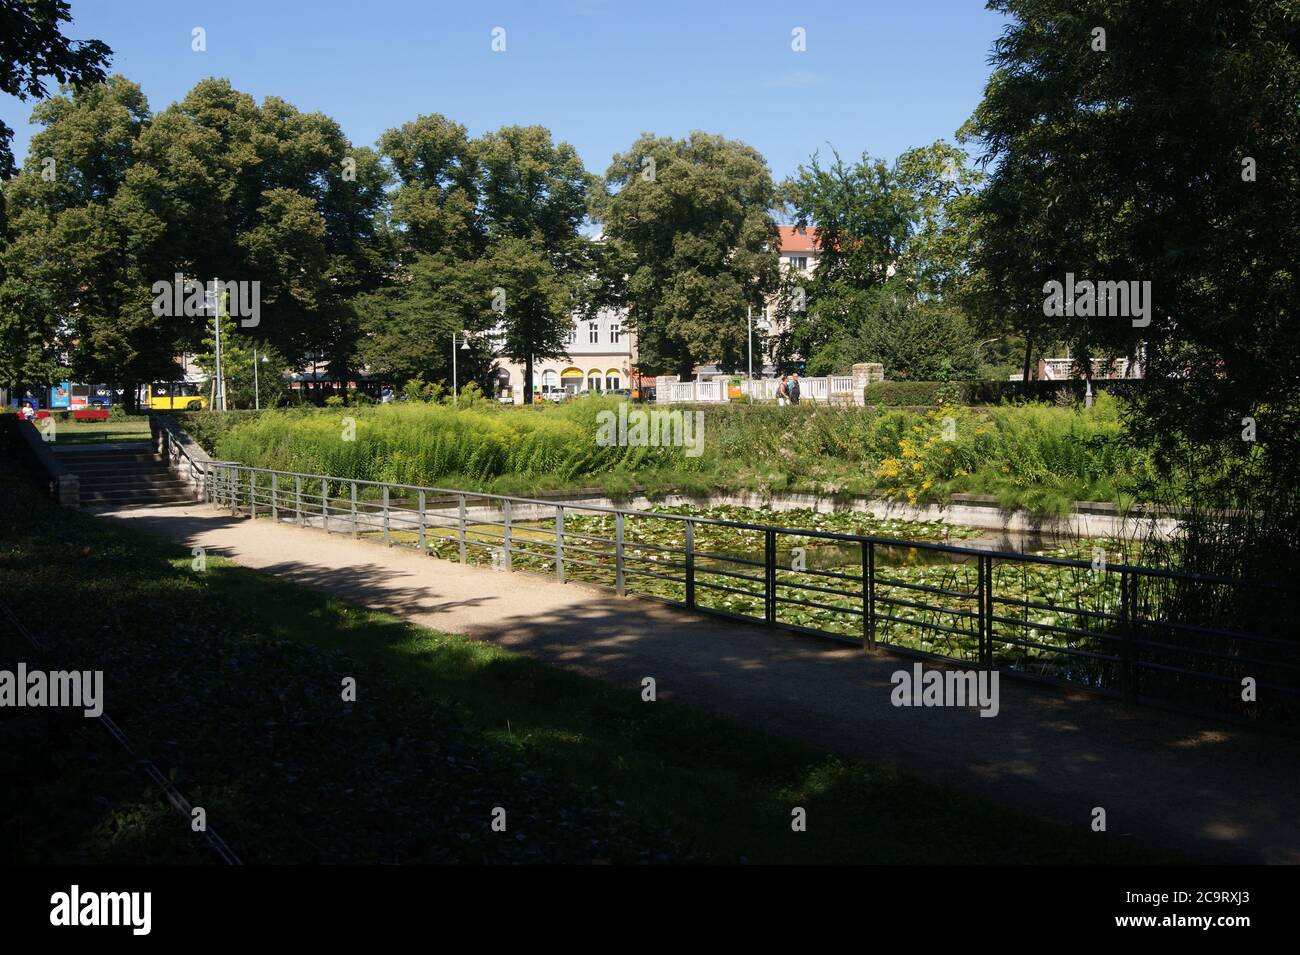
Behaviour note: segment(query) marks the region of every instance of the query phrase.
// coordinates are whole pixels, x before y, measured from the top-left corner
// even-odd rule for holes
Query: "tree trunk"
[[[1033,345],[1032,341],[1032,337],[1027,335],[1023,367],[1022,380],[1026,382],[1030,381],[1030,369]]]
[[[523,395],[524,405],[530,407],[533,403],[533,354],[530,352],[525,358],[525,365],[523,389]]]

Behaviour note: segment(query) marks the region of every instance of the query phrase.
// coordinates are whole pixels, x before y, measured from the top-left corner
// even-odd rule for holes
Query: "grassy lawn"
[[[70,419],[56,423],[55,444],[75,444],[150,440],[149,415],[135,415],[115,420],[95,421],[78,421]]]
[[[668,703],[643,704],[634,688],[617,688],[481,644],[405,623],[208,556],[206,572],[194,572],[188,550],[57,507],[11,476],[0,477],[0,520],[12,529],[0,546],[0,572],[8,583],[2,598],[52,647],[49,667],[104,669],[108,712],[179,787],[246,862],[642,861],[1045,862],[1168,861],[1161,852],[1054,825],[880,766],[851,761]],[[209,861],[155,790],[128,770],[116,746],[90,719],[46,710],[9,711],[0,724],[0,844],[7,861]],[[31,654],[0,626],[0,669]],[[510,813],[508,834],[491,833],[488,818],[498,804]],[[358,702],[342,703],[338,688],[345,675],[357,679]],[[808,831],[790,831],[793,806],[807,809]]]

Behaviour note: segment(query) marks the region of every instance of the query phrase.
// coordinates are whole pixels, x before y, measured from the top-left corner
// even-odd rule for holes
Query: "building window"
[[[577,334],[576,327],[569,330],[567,342],[570,345],[576,344]]]
[[[613,323],[610,328],[611,343],[615,344],[619,344],[621,339],[621,326],[617,323]]]
[[[599,340],[598,322],[593,321],[589,323],[589,342],[593,344],[597,344]]]
[[[621,388],[619,376],[607,375],[605,380],[606,382],[606,391],[613,391]]]
[[[789,256],[789,262],[792,268],[801,271],[805,271],[807,268],[808,258],[805,256]]]

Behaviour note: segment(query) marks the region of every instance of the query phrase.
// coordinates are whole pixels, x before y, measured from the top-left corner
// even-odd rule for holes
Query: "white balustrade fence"
[[[800,378],[800,400],[821,403],[863,404],[866,379],[860,380],[851,375],[835,375],[837,376]],[[720,403],[729,400],[728,378],[714,378],[701,381],[665,382],[656,387],[656,404],[686,403]],[[775,401],[780,379],[765,378],[739,381],[741,394],[747,398],[751,393],[755,401]]]

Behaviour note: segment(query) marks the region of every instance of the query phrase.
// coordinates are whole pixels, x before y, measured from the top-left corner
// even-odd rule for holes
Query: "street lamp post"
[[[220,323],[221,313],[221,300],[219,294],[217,281],[214,277],[211,298],[211,303],[214,321],[215,381],[213,395],[213,409],[222,411],[226,410],[226,398],[225,394]]]
[[[458,407],[457,359],[456,353],[457,349],[457,335],[453,331],[452,338],[453,388],[453,405]],[[467,339],[469,334],[468,330],[462,330],[460,350],[470,350]]]
[[[255,397],[255,410],[260,410],[260,394],[258,369],[259,363],[258,352],[254,347],[253,359],[254,369]],[[260,362],[265,362],[269,359],[264,355],[260,358]]]
[[[752,304],[747,310],[748,331],[747,340],[748,363],[747,382],[746,389],[748,393],[751,405],[753,401],[752,347]]]

